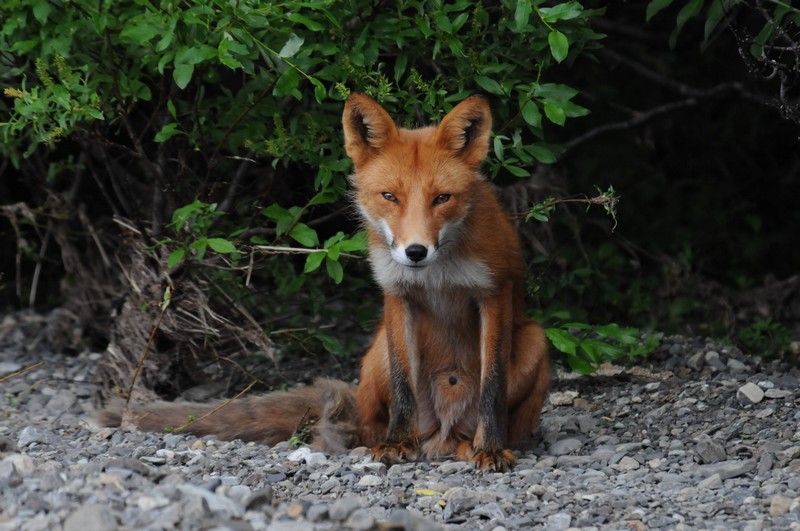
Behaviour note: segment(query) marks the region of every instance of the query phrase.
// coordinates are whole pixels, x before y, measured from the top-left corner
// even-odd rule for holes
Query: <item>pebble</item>
[[[18,436],[17,445],[21,448],[28,446],[34,443],[39,443],[44,444],[55,445],[59,443],[58,437],[55,434],[48,430],[37,426],[26,426]]]
[[[555,391],[550,393],[548,398],[550,403],[554,406],[568,406],[573,405],[574,401],[578,396],[578,391],[571,391],[557,392]]]
[[[572,520],[571,515],[565,512],[558,512],[551,515],[547,518],[547,522],[545,528],[548,531],[563,531],[569,528],[571,524]]]
[[[117,529],[118,525],[113,515],[109,509],[100,505],[92,503],[86,503],[68,515],[64,523],[63,531],[85,531],[89,530],[96,531],[108,531]]]
[[[757,463],[755,459],[748,459],[746,460],[730,460],[708,465],[700,465],[697,469],[697,473],[702,476],[708,477],[717,473],[722,480],[738,477],[747,473],[755,469]]]
[[[769,511],[770,516],[775,517],[779,517],[785,515],[790,509],[793,502],[795,503],[800,500],[800,497],[796,500],[780,495],[775,495],[770,502]]]
[[[638,368],[659,376],[625,375],[626,367],[618,367],[615,377],[554,378],[553,389],[573,399],[547,403],[529,450],[517,452],[517,465],[510,473],[477,472],[471,464],[443,459],[391,465],[371,462],[367,447],[339,455],[326,455],[309,447],[293,448],[284,442],[273,447],[180,434],[142,433],[95,427],[82,415],[89,402],[88,386],[69,379],[76,374],[88,382],[99,359],[96,352],[69,356],[49,353],[46,367],[18,376],[5,390],[15,399],[0,404],[0,504],[3,529],[240,529],[267,530],[368,529],[579,529],[793,529],[800,513],[800,417],[795,402],[800,371],[775,361],[750,359],[737,349],[702,338],[663,337],[664,344]],[[0,338],[0,356],[5,362],[30,367],[42,354],[23,350],[5,351]],[[748,381],[764,393],[759,405],[739,394]]]
[[[721,477],[719,473],[714,473],[714,474],[704,479],[697,484],[699,489],[717,489],[723,486]]]
[[[770,388],[764,392],[764,397],[771,399],[779,399],[791,397],[795,393],[791,392],[793,391]]]
[[[751,382],[748,382],[739,388],[737,392],[737,398],[743,403],[747,403],[756,404],[761,402],[765,395],[764,391],[757,385]]]
[[[711,464],[725,460],[727,457],[724,446],[719,442],[714,440],[706,434],[702,434],[698,439],[695,449],[701,463]]]
[[[329,510],[330,519],[335,522],[341,522],[347,519],[352,512],[361,507],[361,502],[360,498],[353,496],[347,496],[340,499],[333,503]]]
[[[550,447],[550,454],[554,456],[560,456],[572,453],[581,448],[583,444],[579,439],[571,438],[564,439],[554,442]]]

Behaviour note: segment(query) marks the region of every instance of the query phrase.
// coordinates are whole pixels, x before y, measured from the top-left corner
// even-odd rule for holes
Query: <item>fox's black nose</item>
[[[417,263],[424,259],[427,255],[427,249],[425,246],[418,244],[410,244],[406,249],[405,253],[408,258],[415,263]]]

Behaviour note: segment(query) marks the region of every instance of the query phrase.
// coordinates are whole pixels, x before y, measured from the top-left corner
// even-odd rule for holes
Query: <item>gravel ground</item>
[[[92,372],[101,354],[88,351],[74,357],[50,352],[26,352],[13,327],[0,336],[0,377],[44,360],[46,364],[0,383],[4,398],[0,407],[0,529],[87,531],[105,529],[258,529],[281,530],[344,529],[658,529],[800,529],[800,370],[751,358],[737,350],[705,339],[665,337],[658,352],[640,366],[623,370],[612,368],[592,377],[557,376],[532,449],[519,454],[516,469],[506,474],[477,472],[465,463],[446,461],[385,466],[369,460],[363,447],[344,455],[325,455],[283,444],[272,447],[171,434],[130,433],[93,425],[89,413]]]

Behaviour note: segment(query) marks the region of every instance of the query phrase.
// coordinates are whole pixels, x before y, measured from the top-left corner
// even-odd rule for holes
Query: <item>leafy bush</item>
[[[313,0],[291,3],[205,1],[76,1],[60,8],[48,0],[1,0],[0,79],[5,97],[0,103],[0,152],[34,208],[29,221],[35,228],[45,216],[79,232],[101,233],[79,254],[88,262],[98,250],[106,258],[128,244],[120,235],[130,229],[147,244],[164,277],[185,282],[202,277],[216,303],[243,308],[274,336],[299,325],[326,349],[341,355],[349,347],[321,330],[320,317],[354,313],[331,304],[332,286],[313,272],[323,269],[341,293],[364,286],[363,275],[345,275],[342,259],[360,256],[365,242],[346,215],[348,161],[342,149],[339,131],[342,102],[352,89],[370,94],[405,126],[422,125],[441,116],[470,93],[482,92],[495,100],[494,155],[487,163],[487,174],[503,182],[529,176],[534,165],[554,163],[561,149],[547,141],[546,133],[589,111],[574,101],[579,93],[549,74],[553,68],[597,47],[599,36],[588,23],[601,12],[572,1],[557,4],[523,0],[493,2],[410,0],[387,4],[363,0]],[[21,267],[17,286],[36,284]],[[89,209],[90,223],[75,219],[79,207]],[[49,282],[78,273],[68,267]],[[159,301],[140,301],[143,308],[155,308]],[[372,307],[366,307],[365,320],[375,319]],[[108,304],[93,311],[111,313]],[[172,298],[180,299],[179,283]]]

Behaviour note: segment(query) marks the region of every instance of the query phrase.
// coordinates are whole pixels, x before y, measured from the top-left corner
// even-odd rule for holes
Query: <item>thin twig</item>
[[[37,368],[38,368],[46,363],[44,361],[40,361],[27,367],[6,375],[0,378],[0,383],[4,383],[9,380],[13,378],[21,375]]]
[[[325,252],[325,249],[315,249],[277,246],[261,245],[255,245],[251,247],[254,250],[260,251],[266,254],[312,254],[318,252]],[[349,253],[339,253],[339,256],[358,259],[362,259],[364,257]]]
[[[167,286],[162,304],[160,313],[157,321],[151,332],[144,350],[138,362],[129,386],[124,407],[126,410],[127,408],[132,396],[134,386],[143,365],[148,355],[154,340],[156,334],[159,329],[171,299],[171,289]]]
[[[38,289],[38,285],[42,264],[49,242],[52,231],[52,222],[48,222],[47,230],[40,249],[39,258],[35,266],[29,298],[29,307],[33,308],[35,304],[35,301]]]

